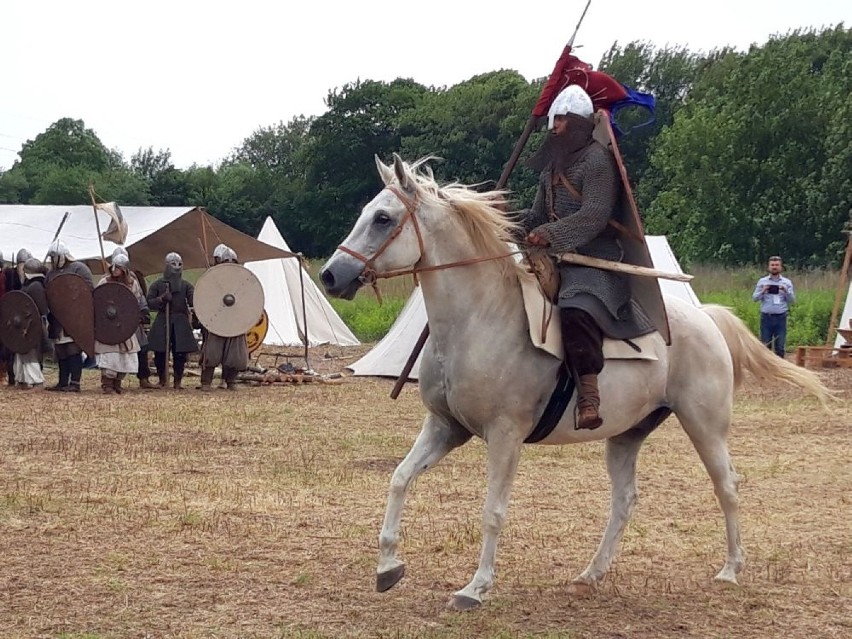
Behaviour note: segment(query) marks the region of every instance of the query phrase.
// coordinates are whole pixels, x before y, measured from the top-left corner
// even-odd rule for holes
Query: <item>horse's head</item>
[[[320,271],[320,280],[328,294],[346,299],[352,299],[363,283],[371,283],[376,274],[386,273],[413,268],[422,256],[422,237],[416,214],[419,203],[418,190],[415,179],[399,156],[394,153],[394,165],[392,169],[376,157],[376,164],[385,187],[375,198],[364,207],[351,232]]]

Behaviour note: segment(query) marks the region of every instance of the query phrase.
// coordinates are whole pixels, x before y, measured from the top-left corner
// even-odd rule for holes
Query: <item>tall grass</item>
[[[798,301],[792,305],[788,321],[787,349],[791,350],[800,345],[817,345],[825,342],[837,284],[837,272],[826,270],[805,270],[784,273],[794,282]],[[414,288],[413,279],[407,277],[381,281],[380,288],[383,302],[380,306],[370,288],[361,289],[353,301],[331,300],[331,304],[360,340],[369,342],[381,339],[391,327]],[[695,276],[693,287],[702,302],[720,304],[731,308],[750,328],[755,334],[759,335],[759,304],[752,301],[751,296],[757,280],[765,274],[765,270],[754,267],[728,268],[710,265],[698,265],[689,271]],[[310,275],[316,281],[324,260],[315,260],[310,263]]]
[[[792,280],[798,300],[790,308],[786,346],[788,351],[800,345],[815,345],[825,343],[839,273],[829,270],[786,271],[784,275]],[[693,286],[701,302],[718,304],[730,307],[749,327],[755,334],[759,335],[760,318],[759,303],[752,301],[752,293],[759,278],[766,274],[765,270],[754,267],[729,268],[705,265],[692,267],[691,274],[695,276]]]

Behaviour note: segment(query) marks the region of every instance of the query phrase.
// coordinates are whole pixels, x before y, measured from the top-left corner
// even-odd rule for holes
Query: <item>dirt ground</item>
[[[738,588],[712,583],[725,557],[723,522],[710,482],[691,445],[673,418],[650,437],[639,459],[640,501],[609,577],[591,597],[573,600],[566,587],[593,554],[607,517],[609,492],[600,443],[574,447],[526,447],[498,555],[498,581],[485,606],[469,614],[447,610],[448,596],[471,579],[479,553],[481,507],[484,497],[484,445],[474,440],[415,483],[405,510],[401,551],[409,572],[399,586],[384,595],[374,591],[377,540],[390,474],[415,437],[424,413],[415,386],[408,385],[396,403],[387,398],[393,381],[349,377],[334,384],[241,388],[239,392],[131,391],[117,397],[98,393],[96,372],[89,371],[81,395],[0,390],[0,637],[102,638],[127,637],[600,637],[615,639],[663,637],[852,637],[852,466],[849,458],[852,417],[852,372],[828,372],[825,378],[843,399],[827,413],[789,388],[745,388],[739,395],[729,444],[741,481],[741,520],[748,563]],[[319,350],[311,353],[311,367],[326,373],[344,368],[361,351]]]

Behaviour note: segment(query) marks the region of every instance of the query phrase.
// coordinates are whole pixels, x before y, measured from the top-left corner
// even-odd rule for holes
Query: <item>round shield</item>
[[[249,354],[254,353],[262,344],[268,331],[269,320],[265,309],[260,318],[254,326],[252,326],[246,334],[248,349]]]
[[[69,336],[88,354],[94,354],[94,309],[92,299],[92,289],[86,280],[74,273],[62,273],[49,280],[46,289],[46,294],[49,308],[52,314],[62,327],[65,333]]]
[[[94,325],[95,339],[103,344],[112,345],[120,344],[128,340],[137,330],[140,317],[139,304],[133,292],[126,286],[118,282],[107,282],[96,287],[93,293],[94,313]]]
[[[30,296],[21,291],[11,291],[0,298],[0,342],[13,352],[21,354],[27,353],[38,346],[43,334],[43,327],[41,317],[37,305]]]
[[[198,319],[205,328],[212,333],[224,337],[233,337],[246,334],[257,321],[264,309],[264,291],[256,275],[241,265],[226,262],[208,269],[197,281],[194,294],[194,310]]]

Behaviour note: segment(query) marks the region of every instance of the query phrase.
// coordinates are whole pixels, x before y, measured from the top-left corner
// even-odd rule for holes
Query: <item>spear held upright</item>
[[[542,116],[546,115],[564,80],[566,67],[572,58],[571,54],[574,41],[591,2],[588,0],[572,35],[563,50],[546,82],[522,132],[516,143],[510,156],[496,184],[496,189],[501,190],[505,188],[512,173],[538,121]],[[407,380],[409,375],[427,340],[430,331],[428,323],[421,333],[389,396],[396,400]]]

